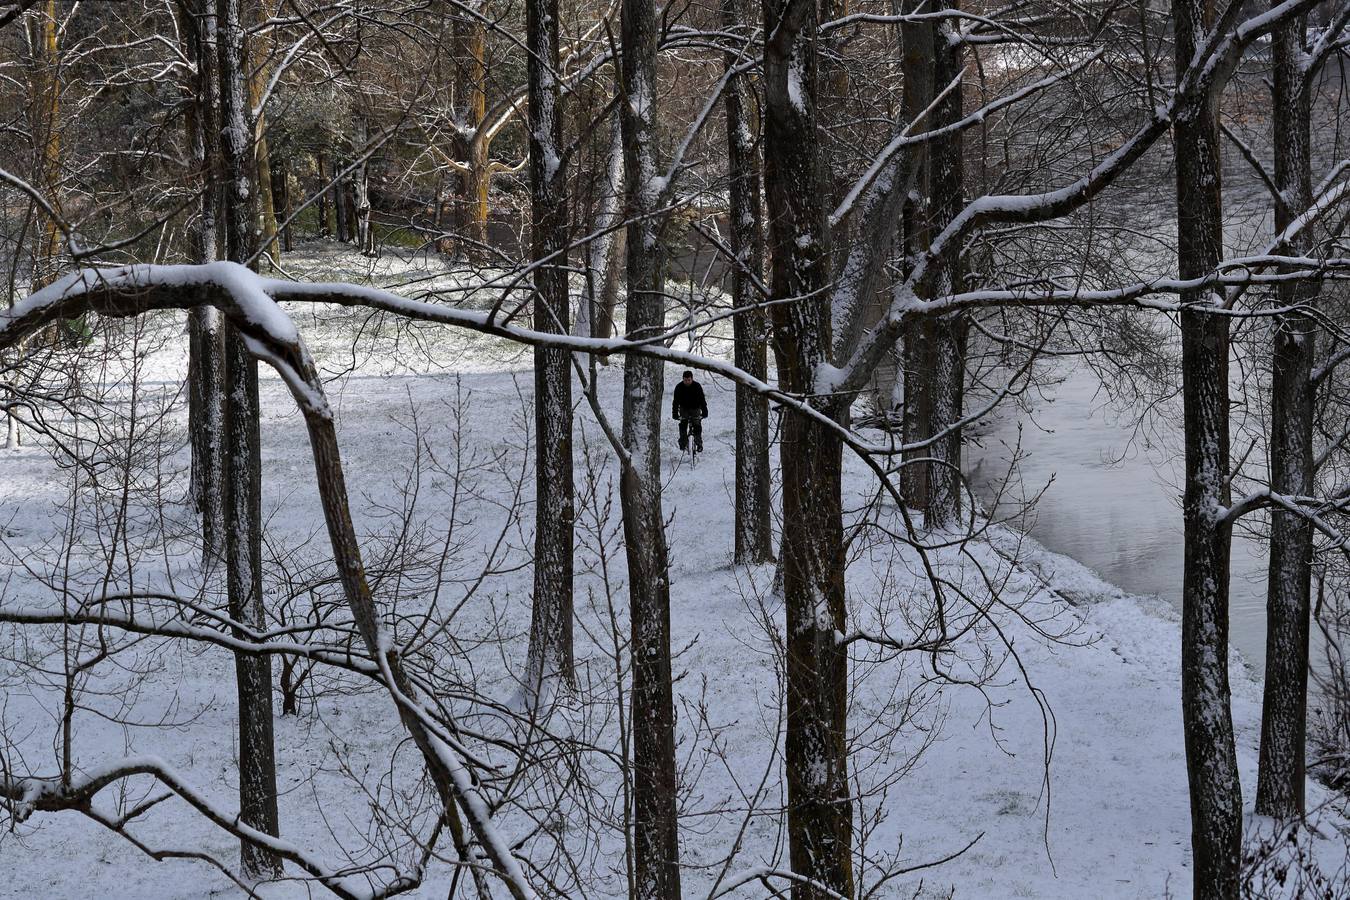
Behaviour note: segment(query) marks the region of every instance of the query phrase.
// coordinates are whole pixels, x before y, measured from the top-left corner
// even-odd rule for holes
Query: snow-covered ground
[[[1179,627],[1169,603],[1125,595],[1081,566],[1000,527],[961,548],[933,552],[942,574],[987,611],[951,659],[895,658],[855,643],[855,776],[870,857],[912,867],[970,848],[941,866],[897,877],[875,897],[1152,897],[1189,895],[1189,811],[1179,703]],[[388,545],[416,488],[410,520],[424,528],[418,560],[445,550],[439,589],[425,572],[381,589],[408,610],[465,608],[440,617],[446,664],[485,697],[509,703],[522,667],[529,616],[532,472],[528,468],[531,378],[528,352],[479,336],[296,309],[295,318],[328,372],[350,490],[368,559]],[[773,570],[732,567],[734,403],[729,385],[705,381],[712,413],[705,425],[707,452],[692,469],[669,437],[665,460],[680,738],[684,896],[702,897],[755,867],[785,865],[775,641],[783,613],[771,590]],[[328,860],[364,859],[399,837],[370,828],[373,806],[390,815],[407,804],[416,767],[386,696],[319,681],[298,715],[277,718],[282,834]],[[128,657],[151,661],[143,673],[112,668],[81,686],[86,710],[75,715],[75,758],[85,767],[130,753],[157,753],[225,808],[234,807],[232,662],[221,650],[155,644]],[[557,790],[612,805],[620,789],[600,750],[614,744],[613,663],[606,654],[611,595],[621,637],[627,619],[614,464],[585,401],[578,403],[578,490],[596,484],[594,502],[582,501],[577,588],[579,677],[595,708],[559,712],[567,727],[596,746],[593,768]],[[240,891],[200,862],[152,862],[121,838],[70,812],[35,817],[0,839],[0,897],[190,898]],[[2,455],[3,604],[52,603],[53,592],[28,573],[56,561],[70,477],[41,446]],[[268,541],[294,571],[323,565],[325,544],[303,423],[279,380],[264,371],[262,435]],[[48,774],[56,771],[58,670],[38,681],[30,665],[51,635],[0,628],[0,724],[8,738],[0,763]],[[930,595],[915,553],[870,530],[855,542],[849,576],[851,625],[903,635],[907,616],[928,608]],[[578,897],[623,897],[622,836],[598,809],[588,820],[572,800],[558,809],[558,842],[590,849]],[[153,847],[204,848],[233,861],[237,842],[172,800],[148,813],[138,833]],[[141,534],[191,529],[182,446],[149,480],[165,485],[162,498],[139,497]],[[1234,658],[1234,713],[1245,797],[1254,793],[1260,689]],[[174,393],[186,367],[178,324],[165,317],[166,344],[141,360],[144,391]],[[145,556],[136,584],[191,583],[189,559]],[[1328,813],[1317,849],[1333,868],[1344,856],[1344,821]],[[848,460],[845,506],[857,510],[875,493],[868,471]],[[600,370],[600,404],[617,422],[621,403],[621,367]],[[449,866],[432,862],[418,897],[446,897]],[[261,888],[267,898],[322,895],[318,887],[292,882]],[[981,671],[990,676],[979,690],[935,679],[934,666],[953,675]],[[508,837],[523,836],[528,823],[507,813],[501,823]],[[166,423],[182,441],[181,402]],[[767,896],[760,882],[750,882],[734,896]],[[138,802],[109,790],[101,804]],[[726,860],[748,815],[741,847]],[[1312,804],[1330,799],[1310,785]],[[858,873],[865,887],[879,870]],[[604,528],[586,530],[593,512]]]

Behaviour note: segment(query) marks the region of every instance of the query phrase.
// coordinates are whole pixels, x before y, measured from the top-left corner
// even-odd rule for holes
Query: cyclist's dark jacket
[[[702,417],[707,417],[708,413],[706,401],[703,390],[700,384],[696,382],[685,384],[682,379],[674,389],[672,403],[672,416],[678,418],[683,410],[688,413],[697,413]]]

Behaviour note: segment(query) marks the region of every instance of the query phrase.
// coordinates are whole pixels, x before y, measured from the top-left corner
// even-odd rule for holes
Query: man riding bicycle
[[[692,432],[696,452],[703,452],[701,420],[708,415],[706,400],[701,385],[694,380],[693,372],[686,370],[683,374],[681,382],[674,388],[672,404],[672,417],[680,422],[679,441],[679,448],[684,451],[688,445],[688,438]]]

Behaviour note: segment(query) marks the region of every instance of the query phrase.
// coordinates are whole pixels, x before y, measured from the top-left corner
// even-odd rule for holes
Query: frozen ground
[[[898,877],[875,896],[983,897],[1181,897],[1189,895],[1189,820],[1179,703],[1179,626],[1167,602],[1124,595],[1076,563],[997,528],[965,549],[934,553],[943,575],[983,604],[998,587],[990,622],[955,655],[960,672],[1000,664],[983,692],[938,682],[926,657],[894,660],[856,643],[854,727],[859,741],[855,779],[872,826],[867,851],[915,866],[975,845],[943,866]],[[412,518],[440,543],[453,517],[455,538],[439,591],[413,579],[396,592],[403,604],[451,607],[470,592],[469,604],[448,622],[445,641],[464,657],[453,664],[488,698],[512,698],[529,620],[528,548],[533,477],[526,466],[531,378],[528,352],[442,329],[399,330],[353,317],[295,314],[328,372],[358,525],[375,553],[405,502],[417,442],[425,448]],[[707,454],[691,470],[669,439],[665,462],[679,697],[685,896],[707,897],[750,807],[742,851],[725,867],[729,875],[783,863],[777,682],[771,630],[783,618],[770,590],[773,569],[732,568],[733,395],[715,380],[708,387]],[[390,784],[406,788],[407,750],[388,761],[402,734],[384,696],[329,687],[277,726],[283,835],[327,859],[362,858],[372,803],[392,809]],[[132,651],[155,662],[142,680],[113,671],[85,685],[87,711],[75,716],[76,758],[84,766],[131,753],[158,753],[226,808],[234,806],[232,661],[221,651],[150,646]],[[69,813],[36,817],[0,839],[0,897],[192,898],[239,891],[201,863],[151,861],[122,840]],[[3,603],[50,604],[52,594],[18,564],[42,571],[64,526],[67,473],[57,469],[45,449],[32,447],[0,458],[0,520],[6,549]],[[322,566],[324,543],[302,423],[278,379],[263,380],[264,503],[270,543],[292,549],[292,566]],[[6,762],[54,772],[56,676],[42,686],[21,663],[38,651],[6,629],[0,635]],[[857,541],[850,568],[850,611],[858,627],[903,633],[907,607],[928,602],[914,551],[872,539]],[[613,664],[605,654],[608,614],[594,535],[580,539],[578,652],[584,681],[605,698]],[[585,402],[579,405],[578,486],[593,472],[600,503],[614,499],[605,532],[617,621],[626,622],[613,464]],[[153,846],[206,848],[232,861],[236,844],[181,804],[169,801],[148,815],[139,833]],[[1245,797],[1254,792],[1260,689],[1234,659],[1234,710]],[[622,840],[612,828],[594,826],[589,884],[575,896],[623,897]],[[164,514],[149,530],[190,529],[181,448],[154,478],[164,497],[142,504]],[[168,344],[143,359],[145,391],[174,391],[185,366],[175,325],[165,323]],[[137,584],[191,578],[183,561],[147,558]],[[611,717],[593,711],[568,722],[598,744],[612,737]],[[617,365],[600,372],[601,404],[617,421],[622,377]],[[872,493],[867,473],[849,461],[845,505],[857,509]],[[1327,817],[1319,850],[1330,862],[1344,854],[1343,820]],[[267,898],[321,896],[318,888],[294,881],[261,889]],[[433,863],[418,897],[445,897],[448,868]],[[612,799],[618,788],[599,766],[591,775],[595,795]],[[372,352],[351,354],[348,336],[360,327]],[[489,551],[496,562],[480,588],[468,590]],[[1052,712],[1050,729],[1027,684],[1029,678]],[[171,729],[112,722],[110,712],[146,725],[171,721]],[[168,434],[182,434],[181,408],[173,409]],[[501,823],[510,838],[525,825],[508,817]],[[454,495],[456,459],[469,465]],[[1001,650],[1015,646],[1026,677]],[[766,896],[756,881],[735,896]],[[508,511],[518,486],[523,506]],[[1046,778],[1047,734],[1054,738]],[[1311,785],[1312,802],[1328,799]]]

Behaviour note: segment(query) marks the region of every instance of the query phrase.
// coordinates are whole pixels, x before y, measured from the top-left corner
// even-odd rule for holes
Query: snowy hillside
[[[904,529],[884,502],[850,544],[849,607],[851,643],[851,772],[861,827],[859,885],[880,897],[1152,897],[1187,894],[1190,825],[1178,686],[1179,628],[1165,602],[1123,595],[1082,568],[999,526],[962,545],[932,534],[928,559],[959,601],[945,611],[959,637],[950,651],[894,650],[934,608],[919,554],[888,536]],[[364,554],[394,634],[457,691],[450,700],[475,749],[512,775],[501,741],[523,739],[518,704],[530,618],[532,372],[519,349],[469,333],[294,306],[291,311],[325,372]],[[785,868],[781,614],[772,567],[732,567],[734,407],[731,386],[705,378],[711,414],[705,425],[706,452],[694,466],[666,431],[663,461],[670,550],[684,896],[769,896],[757,873]],[[55,771],[63,692],[72,690],[73,757],[86,772],[121,757],[156,756],[222,811],[236,808],[233,661],[223,649],[85,628],[81,645],[61,647],[61,628],[0,630],[3,734],[0,763]],[[69,484],[89,473],[55,466],[48,445],[4,453],[0,505],[6,572],[3,603],[35,609],[117,588],[199,597],[204,609],[219,601],[219,583],[202,584],[194,556],[180,383],[187,364],[180,317],[158,317],[109,401],[124,414],[135,409],[169,454],[108,461],[134,487],[115,555],[97,525],[115,511],[70,504]],[[579,400],[575,459],[578,489],[578,688],[560,696],[539,751],[548,757],[498,818],[502,835],[543,867],[565,855],[559,890],[572,897],[626,897],[622,760],[626,731],[623,671],[628,616],[615,461],[592,411]],[[426,856],[417,844],[436,831],[435,813],[388,698],[358,677],[320,668],[296,690],[298,712],[276,719],[282,837],[333,867],[352,866],[348,884],[388,883],[394,866],[426,872],[415,897],[446,897],[452,877],[445,838]],[[280,380],[264,371],[262,427],[268,604],[304,641],[344,630],[303,422]],[[0,839],[1,897],[191,898],[239,891],[204,862],[150,859],[108,828],[73,812],[37,814]],[[149,849],[233,856],[238,842],[173,797],[144,811],[130,828]],[[1232,667],[1239,761],[1248,798],[1254,785],[1260,692],[1236,658]],[[876,492],[872,472],[846,457],[845,508],[856,525]],[[1344,822],[1327,813],[1315,848],[1333,871],[1344,853]],[[97,799],[108,822],[148,799],[149,781],[132,779],[126,792]],[[623,379],[620,365],[599,369],[599,405],[617,423]],[[66,677],[66,660],[96,653],[103,639],[117,649],[117,664]],[[264,898],[308,897],[315,891],[292,866],[289,881],[257,888]],[[115,445],[148,454],[126,426]],[[63,533],[77,538],[71,557],[60,554]],[[703,349],[726,352],[713,333]],[[140,612],[167,614],[149,599]],[[1314,806],[1330,799],[1310,786]]]

